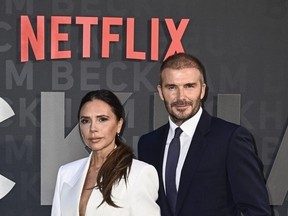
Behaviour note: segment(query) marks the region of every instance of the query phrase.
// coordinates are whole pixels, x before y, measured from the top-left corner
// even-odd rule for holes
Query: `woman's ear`
[[[117,131],[118,134],[120,134],[123,124],[124,120],[123,122],[123,118],[122,118],[118,121],[118,125],[116,126],[118,126]]]

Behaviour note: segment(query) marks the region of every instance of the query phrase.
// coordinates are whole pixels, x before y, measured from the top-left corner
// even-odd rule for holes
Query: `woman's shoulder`
[[[145,162],[141,161],[137,159],[133,159],[130,172],[130,177],[131,175],[133,176],[146,175],[148,174],[149,175],[152,177],[153,176],[157,176],[157,172],[155,168],[151,165]]]
[[[135,189],[135,186],[137,189],[135,190],[139,190],[140,185],[145,188],[149,187],[153,192],[153,190],[157,191],[159,186],[159,180],[157,172],[155,168],[151,165],[145,162],[135,159],[133,159],[133,160],[130,172],[128,177],[128,181],[130,186]]]
[[[77,169],[77,167],[84,166],[82,165],[86,164],[89,158],[90,157],[86,157],[86,158],[79,159],[65,164],[61,166],[61,170],[64,171],[66,170]]]
[[[143,161],[137,159],[133,159],[132,163],[132,167],[134,167],[136,169],[144,169],[142,168],[148,167],[153,168],[151,167],[155,168],[153,166]]]

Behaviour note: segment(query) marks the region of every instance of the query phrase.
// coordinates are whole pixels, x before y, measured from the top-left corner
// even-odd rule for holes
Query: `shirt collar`
[[[198,123],[200,119],[201,115],[203,111],[202,107],[200,107],[196,114],[189,119],[184,122],[180,127],[183,131],[186,134],[191,137],[193,137],[195,131]],[[169,133],[174,135],[174,132],[177,127],[178,127],[171,119],[169,115],[169,122],[170,126]]]

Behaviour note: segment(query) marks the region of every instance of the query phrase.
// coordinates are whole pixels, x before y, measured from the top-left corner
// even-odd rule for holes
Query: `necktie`
[[[174,214],[176,206],[177,195],[176,182],[176,171],[180,150],[180,136],[183,130],[179,127],[175,129],[175,133],[174,137],[171,142],[169,148],[167,158],[165,174],[165,178],[166,194],[169,204],[173,213]]]

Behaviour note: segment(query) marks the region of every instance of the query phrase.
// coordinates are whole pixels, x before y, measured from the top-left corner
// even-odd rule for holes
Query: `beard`
[[[201,106],[201,101],[200,97],[195,100],[196,101],[178,100],[170,104],[165,100],[164,99],[165,106],[171,118],[171,119],[175,124],[180,125],[184,122],[192,117],[197,113]],[[189,108],[181,109],[181,106],[185,106]],[[180,106],[180,108],[177,108],[177,106]],[[188,111],[186,110],[189,109]]]

